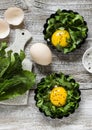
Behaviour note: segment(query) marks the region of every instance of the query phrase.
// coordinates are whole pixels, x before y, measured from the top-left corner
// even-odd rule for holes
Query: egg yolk
[[[66,104],[67,92],[63,87],[57,87],[53,88],[50,94],[50,100],[53,105],[58,106],[64,106]]]
[[[70,37],[69,33],[67,32],[69,31],[63,30],[58,30],[54,32],[51,38],[51,41],[54,46],[61,45],[59,46],[64,47],[68,46],[69,42],[68,44],[67,39],[71,38]]]

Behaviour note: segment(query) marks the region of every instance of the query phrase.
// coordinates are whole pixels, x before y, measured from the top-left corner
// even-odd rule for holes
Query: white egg
[[[51,51],[48,46],[42,43],[36,43],[32,45],[30,49],[30,52],[32,60],[38,64],[43,65],[49,65],[52,61],[52,55]]]
[[[21,24],[24,18],[24,14],[23,10],[17,7],[11,7],[7,9],[4,14],[5,19],[9,24],[17,26],[15,25],[17,25]]]
[[[9,34],[10,33],[10,29],[9,25],[5,20],[1,19],[0,20],[0,39],[6,38]]]

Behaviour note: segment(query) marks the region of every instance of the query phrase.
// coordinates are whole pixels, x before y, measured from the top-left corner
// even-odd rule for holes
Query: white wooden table
[[[71,9],[80,13],[84,18],[87,22],[89,28],[88,37],[85,43],[86,44],[83,44],[81,48],[70,54],[66,55],[53,51],[53,61],[51,65],[46,67],[39,66],[35,64],[34,63],[34,67],[33,71],[37,74],[37,83],[43,77],[48,74],[52,72],[59,72],[61,71],[66,74],[71,74],[76,80],[76,81],[80,83],[81,95],[81,100],[79,108],[75,111],[75,113],[71,115],[67,118],[59,119],[53,119],[55,120],[46,117],[41,113],[40,113],[38,109],[35,105],[34,96],[34,90],[31,90],[30,93],[29,97],[28,104],[27,106],[8,106],[0,105],[0,130],[92,130],[92,79],[92,75],[87,72],[84,68],[81,61],[82,59],[83,54],[87,48],[89,48],[92,44],[92,0],[1,0],[0,3],[0,17],[3,18],[4,11],[9,7],[11,6],[15,6],[20,7],[24,10],[25,14],[24,25],[17,27],[19,28],[25,28],[29,30],[32,34],[33,38],[31,42],[26,46],[25,51],[28,58],[30,58],[29,51],[30,46],[34,43],[37,42],[45,42],[44,40],[42,30],[43,32],[43,26],[46,20],[50,15],[50,14],[55,12],[58,8],[63,9]],[[9,43],[14,41],[14,32],[16,28],[16,27],[11,27],[11,33],[9,37],[4,40],[8,42],[8,45]]]

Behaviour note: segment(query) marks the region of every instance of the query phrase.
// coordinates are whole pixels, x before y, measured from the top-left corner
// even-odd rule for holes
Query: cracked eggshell
[[[36,43],[32,45],[30,49],[30,54],[33,61],[38,64],[43,65],[49,65],[52,61],[52,55],[51,51],[48,46],[42,43]]]
[[[5,20],[1,19],[0,20],[0,39],[6,38],[9,34],[10,33],[10,29],[9,25]]]
[[[21,24],[24,18],[24,13],[22,9],[17,7],[11,7],[7,9],[4,14],[5,19],[9,24],[17,26],[17,25]]]

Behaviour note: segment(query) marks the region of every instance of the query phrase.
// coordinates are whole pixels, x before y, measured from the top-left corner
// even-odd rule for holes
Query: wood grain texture
[[[25,106],[5,106],[7,107],[1,106],[0,109],[0,129],[3,130],[44,130],[42,129],[47,130],[64,130],[62,129],[67,130],[67,129],[76,130],[74,129],[83,130],[91,130],[92,126],[92,122],[91,117],[92,119],[92,114],[91,109],[92,111],[92,105],[89,104],[92,104],[92,90],[88,91],[89,90],[82,90],[82,97],[81,95],[82,101],[80,102],[80,106],[75,112],[75,113],[70,115],[69,117],[61,119],[53,119],[45,117],[42,113],[40,113],[38,109],[35,105],[34,96],[34,91],[31,91],[30,93],[29,104],[31,105]],[[90,96],[87,96],[88,95]]]
[[[2,0],[4,1],[1,0],[0,3],[0,9],[1,11],[13,6],[22,7],[20,8],[27,9],[27,6],[24,0]]]
[[[30,55],[29,50],[31,45],[37,42],[41,42],[46,43],[46,41],[44,41],[43,30],[43,26],[46,21],[47,18],[59,8],[62,9],[71,9],[78,12],[84,17],[85,21],[87,21],[88,27],[89,28],[88,37],[84,44],[80,48],[73,52],[67,55],[60,53],[55,50],[51,49],[53,53],[53,61],[51,65],[45,67],[43,66],[38,65],[34,63],[34,67],[33,70],[37,75],[37,82],[39,82],[41,78],[53,72],[58,72],[62,71],[63,73],[73,75],[73,76],[80,85],[81,93],[82,91],[81,98],[80,107],[76,110],[74,114],[71,115],[67,118],[63,118],[62,120],[56,119],[54,120],[50,118],[45,117],[42,113],[40,113],[38,109],[35,105],[34,96],[34,90],[31,90],[30,93],[28,104],[27,106],[8,106],[0,105],[0,130],[53,130],[78,130],[92,130],[92,74],[89,74],[84,68],[81,61],[82,61],[82,56],[86,49],[92,46],[92,0],[52,0],[2,0],[4,1],[0,1],[0,16],[3,17],[2,14],[3,14],[5,9],[11,6],[15,5],[22,8],[23,9],[25,13],[25,17],[23,25],[22,25],[17,28],[25,28],[29,30],[32,34],[33,39],[29,42],[25,49],[26,54],[29,59],[30,59]],[[13,42],[15,37],[15,31],[16,27],[11,27],[11,31],[10,36],[6,39],[5,39],[8,43],[9,44]]]

